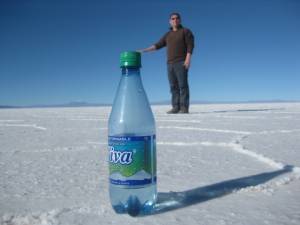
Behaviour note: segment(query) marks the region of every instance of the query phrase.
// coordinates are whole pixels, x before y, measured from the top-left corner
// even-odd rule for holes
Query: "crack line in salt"
[[[239,138],[234,142],[229,144],[233,150],[241,154],[244,154],[264,163],[276,169],[283,170],[287,170],[287,169],[293,173],[288,175],[283,175],[283,177],[282,178],[275,181],[271,181],[266,183],[267,184],[261,184],[244,188],[243,188],[236,192],[260,191],[267,192],[272,192],[274,188],[291,183],[292,181],[300,179],[300,168],[296,166],[284,164],[285,163],[278,162],[275,160],[258,153],[249,150],[244,147],[241,143],[242,140],[247,138],[249,136],[244,136]]]
[[[274,160],[263,155],[247,149],[240,143],[242,139],[244,139],[248,137],[249,136],[244,136],[237,139],[237,140],[228,144],[228,147],[231,147],[231,149],[238,153],[246,155],[256,159],[256,160],[264,163],[276,169],[283,169],[285,165],[283,163],[277,162]]]
[[[67,118],[68,120],[77,121],[106,121],[109,119],[95,118]]]
[[[299,132],[300,130],[300,129],[295,129],[293,130],[276,130],[264,131],[256,132],[256,134],[267,134],[282,133],[286,133]]]
[[[275,181],[271,181],[267,183],[243,188],[237,191],[238,192],[258,191],[269,192],[273,190],[274,188],[291,183],[292,181],[300,179],[300,168],[292,165],[286,165],[280,162],[278,162],[261,154],[251,151],[247,149],[242,145],[240,143],[241,140],[247,138],[247,136],[243,136],[234,142],[227,143],[225,142],[221,142],[217,143],[213,142],[192,142],[188,143],[180,142],[159,142],[156,144],[161,145],[186,146],[200,146],[198,145],[207,146],[228,147],[234,151],[238,153],[246,155],[251,157],[272,167],[273,168],[281,170],[286,169],[288,166],[293,174],[289,175],[284,175],[282,178]]]
[[[173,122],[188,123],[204,123],[200,120],[180,120],[166,119],[159,119],[155,121],[164,122]]]
[[[172,126],[161,126],[157,128],[162,129],[175,129],[190,130],[207,131],[223,133],[227,133],[242,134],[246,134],[248,135],[253,133],[251,132],[245,131],[229,130],[215,129],[205,128],[189,127]]]
[[[93,144],[102,145],[106,145],[109,143],[105,142],[100,142],[88,141],[88,144]]]
[[[190,130],[207,131],[211,132],[228,133],[239,134],[243,134],[247,135],[254,134],[268,134],[281,133],[285,133],[300,132],[300,129],[288,130],[278,130],[260,131],[255,132],[245,131],[231,130],[227,130],[208,128],[191,127],[173,126],[160,126],[157,128],[162,129],[171,129]]]
[[[0,122],[24,122],[24,120],[8,120],[0,119]]]
[[[0,124],[0,126],[11,127],[30,127],[41,130],[47,130],[47,128],[40,126],[35,125],[37,124]]]

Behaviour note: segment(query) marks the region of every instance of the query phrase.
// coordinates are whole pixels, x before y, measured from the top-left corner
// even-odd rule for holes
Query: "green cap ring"
[[[141,54],[140,52],[132,51],[125,51],[120,54],[120,67],[141,67]]]

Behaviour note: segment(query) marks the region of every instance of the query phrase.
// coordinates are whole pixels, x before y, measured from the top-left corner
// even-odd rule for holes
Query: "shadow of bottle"
[[[218,183],[185,191],[181,192],[158,193],[158,197],[157,202],[151,214],[158,214],[186,207],[206,201],[225,196],[246,187],[254,186],[265,183],[270,180],[285,173],[291,172],[293,170],[293,166],[285,166],[283,169],[259,174],[225,181]]]

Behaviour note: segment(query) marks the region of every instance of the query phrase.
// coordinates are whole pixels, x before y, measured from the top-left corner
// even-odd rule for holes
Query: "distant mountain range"
[[[70,103],[60,104],[44,104],[28,105],[22,106],[4,105],[0,105],[0,109],[7,108],[42,108],[63,107],[95,107],[106,106],[110,106],[113,104],[107,103],[98,103],[78,102],[68,102]],[[286,103],[290,102],[293,103],[299,102],[300,104],[300,100],[296,101],[297,100],[278,100],[274,99],[276,100],[263,100],[243,101],[195,101],[191,101],[191,104],[231,104],[252,103]],[[170,101],[166,100],[165,101],[151,102],[151,105],[169,105]]]

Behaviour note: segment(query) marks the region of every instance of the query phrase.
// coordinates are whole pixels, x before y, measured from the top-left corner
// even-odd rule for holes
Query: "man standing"
[[[145,49],[139,50],[141,52],[147,52],[157,50],[167,46],[167,61],[168,77],[170,86],[170,90],[172,95],[172,109],[166,113],[189,113],[189,97],[188,74],[188,70],[190,66],[192,53],[194,46],[194,37],[192,33],[189,29],[185,28],[181,25],[181,18],[179,13],[171,13],[170,16],[169,22],[171,26],[169,31],[155,44]]]

